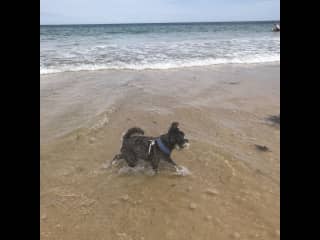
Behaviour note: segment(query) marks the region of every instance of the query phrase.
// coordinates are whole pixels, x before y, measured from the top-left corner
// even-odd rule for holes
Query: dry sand
[[[166,70],[147,70],[141,71],[117,70],[61,73],[41,76],[40,90],[41,100],[41,162],[40,209],[41,239],[112,240],[158,240],[264,239],[280,239],[280,126],[267,119],[280,113],[280,64],[261,64],[256,65],[230,65]],[[181,129],[185,132],[191,143],[190,149],[173,152],[172,156],[178,164],[187,168],[191,173],[186,176],[177,176],[163,164],[159,175],[151,176],[146,171],[118,174],[127,168],[107,165],[118,152],[122,133],[131,127],[138,126],[144,129],[147,135],[156,136],[165,132],[172,121],[179,121]],[[268,151],[259,150],[255,145],[266,146]]]

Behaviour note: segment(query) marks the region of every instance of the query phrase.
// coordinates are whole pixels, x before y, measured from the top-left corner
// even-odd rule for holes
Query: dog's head
[[[185,136],[184,132],[180,130],[178,126],[180,124],[177,122],[173,122],[170,127],[168,132],[168,136],[169,144],[173,146],[177,149],[179,150],[185,148],[187,148],[189,145],[189,140],[185,138]]]

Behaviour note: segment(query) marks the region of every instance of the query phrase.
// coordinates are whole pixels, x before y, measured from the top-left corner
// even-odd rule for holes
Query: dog
[[[174,160],[170,157],[171,153],[174,149],[180,150],[189,147],[189,140],[185,138],[184,132],[179,129],[179,122],[173,122],[169,128],[168,132],[157,137],[144,136],[144,132],[141,128],[135,127],[129,129],[124,135],[122,139],[122,146],[120,150],[120,154],[117,154],[113,159],[111,163],[117,160],[124,159],[127,163],[129,167],[135,167],[137,164],[139,159],[150,162],[153,169],[158,174],[158,168],[160,160],[164,160],[171,164],[177,169],[178,167]]]

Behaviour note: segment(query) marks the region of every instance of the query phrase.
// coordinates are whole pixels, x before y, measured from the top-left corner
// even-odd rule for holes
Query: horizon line
[[[58,24],[60,23],[48,24],[40,24],[40,26],[54,26],[73,25],[122,25],[127,24],[125,25],[136,24],[174,24],[193,23],[235,23],[239,22],[238,23],[244,22],[242,23],[251,22],[280,22],[280,18],[279,20],[246,20],[226,21],[190,21],[168,22],[133,22],[127,23],[129,22],[117,23],[64,23]]]

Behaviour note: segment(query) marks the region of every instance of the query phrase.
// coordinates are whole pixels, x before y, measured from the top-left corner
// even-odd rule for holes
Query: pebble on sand
[[[220,226],[222,223],[222,222],[220,218],[216,217],[215,220],[215,222],[219,224]]]
[[[63,227],[60,225],[62,224],[58,224],[54,227],[59,228]]]
[[[205,192],[210,195],[218,195],[219,193],[219,191],[215,189],[211,188],[213,189],[207,189]]]
[[[277,236],[280,236],[280,230],[276,230],[276,232],[275,232]]]
[[[117,234],[120,240],[121,238],[121,240],[124,239],[122,240],[127,239],[128,239],[128,237],[126,233],[117,233]]]
[[[127,194],[123,196],[122,195],[121,200],[125,201],[129,200],[129,198],[128,194]]]
[[[193,210],[197,208],[197,204],[193,203],[190,203],[189,208]]]
[[[89,139],[89,143],[94,143],[95,142],[95,138],[92,137]]]
[[[137,200],[132,202],[136,205],[138,205],[142,203],[142,200]]]
[[[232,235],[233,238],[238,239],[240,238],[240,234],[238,232],[234,232]]]
[[[255,144],[256,149],[260,151],[265,152],[270,151],[268,147],[266,146]]]
[[[208,215],[204,218],[208,221],[211,221],[212,220],[212,216]]]
[[[110,203],[113,205],[115,205],[119,203],[117,200],[115,200]]]
[[[47,219],[47,215],[45,214],[43,214],[41,218],[42,220],[46,220]]]

